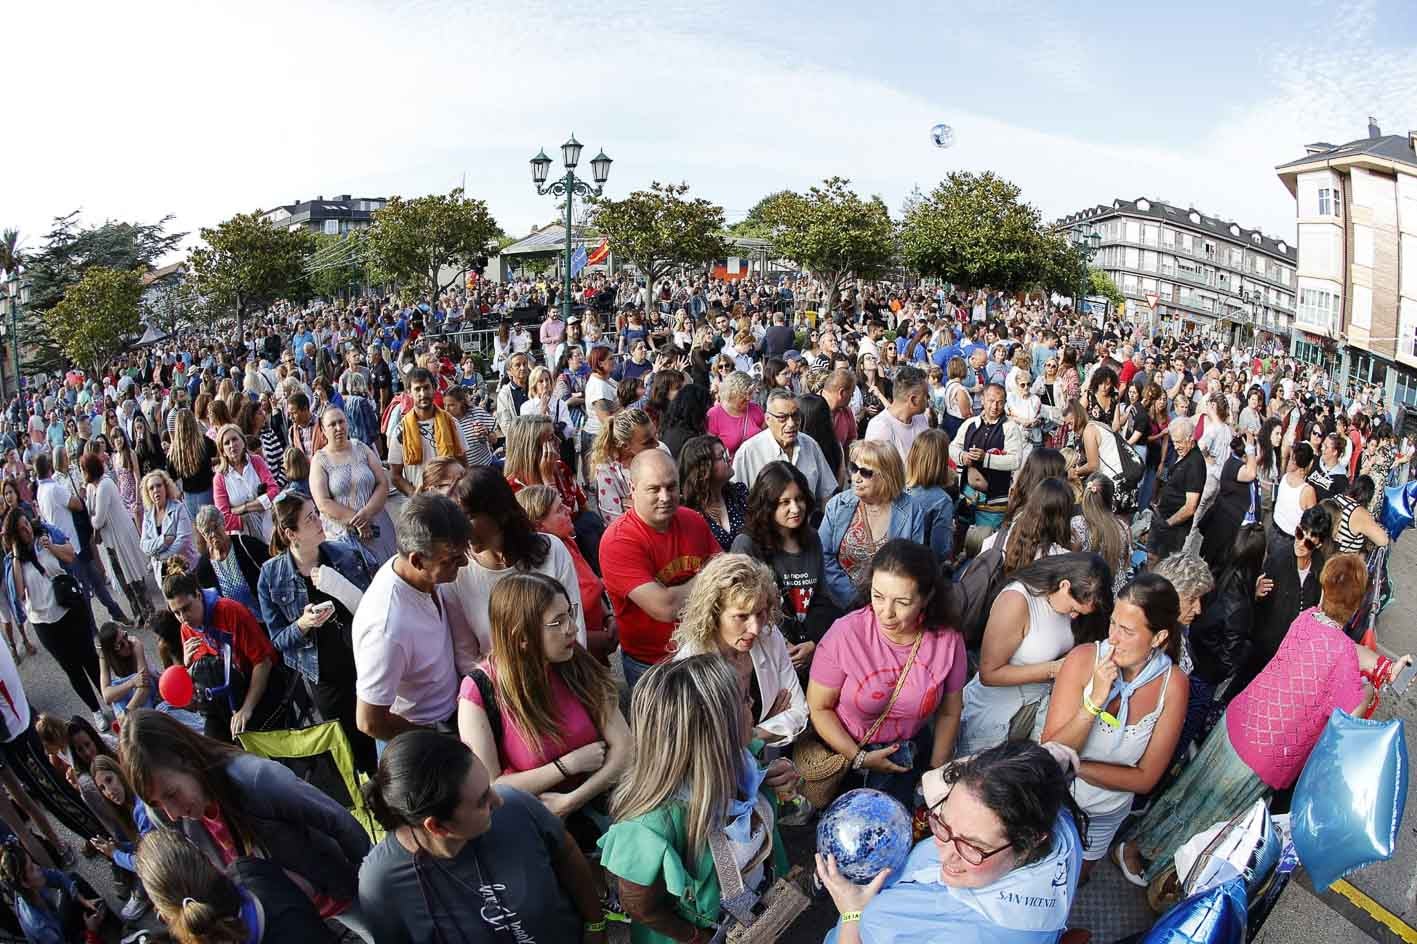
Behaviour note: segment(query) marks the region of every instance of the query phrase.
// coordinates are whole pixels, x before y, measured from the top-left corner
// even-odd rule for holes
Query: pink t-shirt
[[[553,710],[558,722],[560,741],[549,737],[544,740],[541,749],[535,749],[524,740],[505,710],[501,710],[501,732],[496,732],[499,757],[503,766],[502,774],[521,772],[538,768],[581,747],[602,739],[594,720],[565,683],[558,672],[553,669],[548,672]],[[459,696],[485,709],[480,691],[472,677],[462,679]],[[496,686],[495,678],[489,665],[485,661],[481,667]]]
[[[836,713],[851,736],[860,741],[884,709],[912,646],[893,643],[880,631],[873,610],[868,605],[836,621],[824,636],[812,659],[810,681],[840,692]],[[927,630],[914,663],[899,696],[878,732],[872,738],[873,743],[900,743],[912,738],[939,707],[943,694],[961,692],[966,680],[967,658],[961,633],[948,629]]]
[[[1352,712],[1363,700],[1363,688],[1355,644],[1316,607],[1302,612],[1291,624],[1276,654],[1254,680],[1227,706],[1225,720],[1230,741],[1238,756],[1270,787],[1283,790],[1293,785],[1321,735],[1334,708]]]
[[[765,416],[763,408],[754,403],[748,401],[742,416],[736,417],[730,415],[720,404],[716,404],[708,411],[706,427],[707,433],[718,437],[724,445],[731,459],[742,443],[765,428]]]

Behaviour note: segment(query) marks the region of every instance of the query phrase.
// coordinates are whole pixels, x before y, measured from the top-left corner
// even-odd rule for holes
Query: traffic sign
[[[1159,294],[1155,292],[1145,293],[1145,299],[1152,310],[1155,311],[1159,300]]]

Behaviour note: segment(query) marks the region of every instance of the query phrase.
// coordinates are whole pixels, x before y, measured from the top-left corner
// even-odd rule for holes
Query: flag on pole
[[[586,266],[588,258],[586,248],[582,245],[577,247],[572,254],[571,263],[571,274],[573,278],[580,273]]]
[[[601,242],[589,255],[585,264],[592,265],[597,265],[604,261],[608,257],[609,253],[608,238],[604,238]]]

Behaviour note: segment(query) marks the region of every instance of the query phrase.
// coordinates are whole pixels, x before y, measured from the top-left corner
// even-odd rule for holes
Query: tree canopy
[[[697,266],[728,256],[728,244],[721,234],[725,225],[723,208],[703,198],[687,199],[688,183],[664,184],[655,181],[649,190],[636,191],[621,200],[596,199],[591,222],[605,234],[617,259],[634,265],[651,285],[679,266]]]
[[[68,287],[60,301],[46,312],[44,317],[63,352],[72,362],[87,369],[98,371],[142,330],[139,304],[143,289],[141,272],[93,265],[77,283]]]
[[[369,249],[369,262],[386,278],[412,287],[426,296],[435,297],[455,283],[474,257],[486,254],[502,232],[483,200],[466,197],[462,188],[454,188],[450,193],[430,195],[408,199],[394,195],[382,209],[376,211],[366,237]],[[445,281],[440,280],[444,269],[458,270]]]
[[[365,285],[369,281],[368,248],[367,230],[354,230],[344,235],[316,234],[316,248],[307,266],[312,288],[316,294],[328,301],[342,294]]]
[[[755,208],[777,255],[793,260],[821,281],[826,289],[828,310],[833,309],[841,288],[848,278],[874,279],[884,274],[894,260],[896,237],[895,228],[884,202],[878,197],[863,199],[850,189],[848,179],[833,176],[804,194],[785,191],[766,197]]]
[[[1124,303],[1125,297],[1116,284],[1112,277],[1102,270],[1094,267],[1089,267],[1088,274],[1088,294],[1106,298],[1113,306],[1119,306]]]
[[[168,233],[167,227],[173,217],[167,216],[155,223],[137,223],[111,220],[95,226],[86,226],[81,223],[78,210],[55,218],[41,248],[26,255],[23,266],[31,285],[31,300],[20,323],[25,359],[22,371],[52,370],[59,367],[63,348],[44,315],[62,300],[69,289],[78,284],[90,269],[99,267],[117,270],[144,272],[156,266],[161,259],[178,252],[186,233]]]
[[[1019,187],[992,173],[953,172],[929,194],[916,194],[907,204],[900,234],[901,250],[905,263],[924,276],[936,276],[968,288],[991,288],[1014,292],[1051,283],[1068,269],[1048,235],[1043,232],[1040,214],[1035,208],[1021,200]]]
[[[270,304],[278,299],[307,300],[311,293],[305,265],[314,249],[314,235],[302,228],[293,230],[268,224],[257,211],[237,215],[214,228],[202,228],[200,235],[205,244],[191,251],[189,259],[195,291],[205,299],[208,315],[215,316],[234,310],[240,326],[247,312]]]

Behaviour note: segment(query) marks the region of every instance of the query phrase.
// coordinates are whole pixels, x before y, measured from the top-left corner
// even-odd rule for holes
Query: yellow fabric
[[[253,755],[273,760],[284,758],[309,757],[325,753],[331,756],[352,801],[349,811],[370,836],[372,842],[377,843],[383,838],[384,831],[364,804],[351,749],[344,732],[336,721],[329,721],[306,728],[271,731],[247,731],[238,736],[237,740],[242,748]]]
[[[423,464],[423,440],[416,411],[411,410],[401,419],[401,439],[404,456],[404,466],[414,466]],[[458,447],[458,434],[452,418],[446,411],[436,408],[433,419],[434,425],[434,441],[437,455],[447,457],[457,457],[461,451]]]

